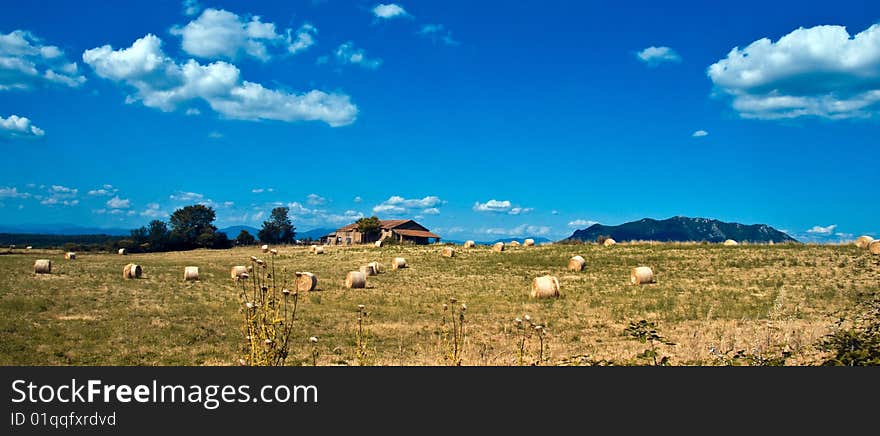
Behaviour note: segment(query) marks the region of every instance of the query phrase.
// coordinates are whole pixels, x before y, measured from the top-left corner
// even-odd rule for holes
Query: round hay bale
[[[118,249],[118,255],[127,255],[127,250],[125,248],[122,248]]]
[[[475,247],[475,243],[473,240],[469,240],[464,243],[464,248],[471,248]]]
[[[310,252],[314,254],[323,254],[324,252],[324,246],[312,245],[310,248]]]
[[[139,265],[130,263],[124,266],[123,273],[123,279],[137,279],[141,277],[142,273],[142,267]]]
[[[498,242],[493,245],[493,251],[498,252],[503,252],[505,248],[505,246],[504,242]]]
[[[876,255],[880,255],[880,240],[874,240],[876,241],[872,241],[869,245],[869,249],[872,254]]]
[[[541,276],[534,279],[532,283],[530,295],[533,298],[555,298],[560,295],[558,278],[549,275],[547,276]]]
[[[366,276],[373,276],[377,274],[373,266],[368,264],[369,265],[364,265],[360,267],[359,271],[365,275]]]
[[[581,255],[577,255],[569,259],[568,265],[568,269],[572,271],[582,271],[585,266],[585,260]]]
[[[613,239],[612,238],[608,238],[604,240],[603,245],[606,246],[611,246],[616,245],[617,242]]]
[[[65,253],[65,259],[68,260],[75,260],[76,258],[76,253],[74,252],[69,252]]]
[[[33,247],[29,245],[30,246],[26,246],[26,250],[31,250]]]
[[[382,247],[383,243],[382,239],[377,241],[375,241],[374,244],[375,247]]]
[[[636,285],[646,284],[654,282],[654,275],[652,270],[650,267],[640,266],[632,269],[631,274],[631,284]]]
[[[520,246],[520,243],[517,241],[510,241],[507,245],[511,247],[516,247]]]
[[[734,240],[730,239],[728,239],[723,242],[724,247],[725,246],[734,246],[738,245],[738,242]]]
[[[313,273],[309,272],[296,272],[295,274],[297,278],[296,281],[296,287],[297,291],[307,292],[311,291],[315,289],[317,285],[317,278]]]
[[[267,245],[262,245],[261,248],[262,253],[268,253],[269,251],[269,246]]]
[[[454,257],[455,253],[455,251],[453,247],[444,247],[443,250],[442,255],[445,257]]]
[[[347,273],[345,281],[345,287],[350,289],[357,288],[365,288],[366,284],[366,275],[359,271],[352,271]]]
[[[397,257],[392,260],[392,269],[395,270],[404,268],[408,267],[405,259],[401,257]]]
[[[381,273],[382,269],[382,267],[380,263],[376,261],[372,261],[374,262],[370,262],[368,265],[372,267],[376,274],[377,274]]]
[[[868,248],[870,245],[874,240],[871,236],[863,235],[856,239],[855,244],[857,247],[862,248]]]
[[[184,273],[184,281],[192,281],[199,280],[199,268],[195,266],[186,266]]]
[[[232,279],[235,279],[240,278],[241,275],[244,274],[248,273],[248,269],[247,266],[232,266],[230,274]]]
[[[51,260],[45,259],[40,259],[35,261],[34,266],[34,270],[35,274],[51,274]]]
[[[534,246],[535,244],[535,243],[534,239],[528,238],[530,239],[525,239],[523,243],[524,246]]]

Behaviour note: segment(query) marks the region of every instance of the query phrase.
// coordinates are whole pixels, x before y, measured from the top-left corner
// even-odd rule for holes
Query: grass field
[[[674,365],[721,365],[717,353],[743,351],[764,357],[791,351],[787,365],[815,364],[822,356],[813,344],[835,327],[835,321],[850,310],[860,295],[880,288],[880,258],[852,246],[818,245],[748,245],[733,247],[699,244],[620,244],[614,247],[557,245],[511,248],[499,254],[484,246],[469,250],[457,247],[455,258],[442,258],[440,246],[328,247],[324,255],[310,255],[306,247],[280,247],[275,266],[279,280],[297,271],[310,271],[318,276],[318,289],[301,297],[289,365],[311,363],[309,337],[318,336],[318,365],[443,365],[446,346],[440,339],[442,305],[452,297],[467,305],[462,365],[517,365],[520,344],[513,319],[527,315],[547,329],[544,364],[557,364],[582,355],[582,362],[611,361],[617,364],[646,363],[635,357],[648,347],[624,335],[628,323],[644,319],[655,323],[662,335],[676,344],[657,348]],[[250,255],[266,258],[256,247],[235,249],[128,255],[79,253],[76,260],[64,261],[62,252],[30,250],[0,255],[0,365],[237,365],[243,345],[238,287],[228,274],[231,266],[245,264]],[[560,278],[561,298],[535,301],[528,296],[531,279],[546,273]],[[368,279],[367,289],[343,289],[345,273],[376,259],[387,271]],[[358,304],[367,306],[367,357],[356,357],[355,333]],[[629,286],[629,269],[642,265],[653,267],[657,284]],[[143,279],[122,280],[122,267],[130,261],[144,266]],[[576,273],[565,270],[568,258],[579,253],[588,261],[585,271]],[[52,259],[52,275],[34,275],[32,265],[37,258]],[[183,268],[188,265],[200,266],[200,282],[183,282]],[[409,268],[393,271],[386,269],[395,256],[406,257]],[[537,338],[526,343],[526,361],[537,360]]]

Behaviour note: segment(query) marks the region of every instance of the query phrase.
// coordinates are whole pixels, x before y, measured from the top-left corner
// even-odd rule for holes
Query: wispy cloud
[[[639,60],[652,67],[665,63],[676,63],[681,62],[681,57],[671,48],[664,46],[650,46],[636,53],[636,56]]]
[[[355,47],[351,40],[340,45],[334,53],[337,63],[345,65],[348,64],[360,66],[364,68],[374,70],[380,67],[382,63],[382,60],[377,58],[368,58],[364,50]]]
[[[518,215],[528,213],[534,210],[532,208],[522,207],[513,205],[509,200],[499,200],[491,199],[483,203],[477,202],[473,205],[472,209],[477,212],[503,213],[510,215]]]
[[[816,225],[806,231],[809,233],[824,235],[830,235],[837,228],[836,224],[826,226],[822,226]]]
[[[378,4],[371,10],[375,17],[382,19],[389,19],[406,17],[409,15],[402,6],[392,3],[390,4]]]
[[[439,214],[438,207],[446,203],[437,196],[429,196],[419,199],[407,199],[401,196],[395,196],[390,197],[381,203],[373,207],[372,212],[379,214],[388,214],[394,216],[416,213]]]
[[[445,26],[441,24],[424,24],[418,32],[418,35],[431,39],[434,43],[442,43],[446,45],[453,46],[459,45],[461,43],[455,40],[452,35],[452,32],[445,28]]]
[[[709,135],[709,133],[707,131],[703,130],[698,130],[692,133],[692,137],[704,137]]]
[[[577,219],[572,221],[571,221],[566,224],[570,227],[588,227],[598,223],[598,222],[590,220],[581,219]]]
[[[26,90],[45,85],[57,85],[71,87],[79,87],[87,80],[80,74],[77,63],[68,61],[62,50],[56,46],[44,44],[41,38],[28,31],[22,30],[16,30],[6,34],[0,33],[0,91],[9,90]]]

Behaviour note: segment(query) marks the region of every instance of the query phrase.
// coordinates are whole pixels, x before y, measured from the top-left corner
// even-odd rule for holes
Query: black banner
[[[2,369],[6,394],[5,434],[148,434],[188,431],[252,434],[257,430],[309,430],[373,432],[418,432],[441,429],[466,431],[472,424],[513,431],[571,426],[615,425],[626,431],[663,428],[673,421],[683,426],[760,424],[788,429],[813,426],[823,421],[845,428],[872,425],[880,372],[875,368],[673,368],[363,367],[288,367],[284,368],[208,367],[6,367]]]

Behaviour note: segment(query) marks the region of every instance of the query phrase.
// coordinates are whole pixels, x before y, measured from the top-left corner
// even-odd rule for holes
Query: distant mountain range
[[[21,234],[63,235],[96,235],[125,236],[130,234],[131,229],[115,228],[104,228],[80,226],[69,224],[25,224],[23,225],[0,225],[0,233]]]
[[[711,242],[722,242],[728,239],[739,241],[760,242],[799,242],[792,237],[765,224],[746,225],[738,223],[729,223],[707,218],[693,218],[678,216],[663,220],[658,220],[647,218],[615,226],[610,226],[595,224],[585,229],[575,231],[567,240],[594,241],[600,236],[609,236],[617,241],[640,240],[648,240],[666,242],[702,241]]]
[[[242,225],[236,225],[217,230],[224,233],[231,239],[235,239],[243,229],[247,231],[257,239],[259,230],[260,229],[254,227]],[[324,228],[317,228],[306,231],[296,231],[296,239],[300,240],[305,239],[318,239],[334,231],[336,229]]]

